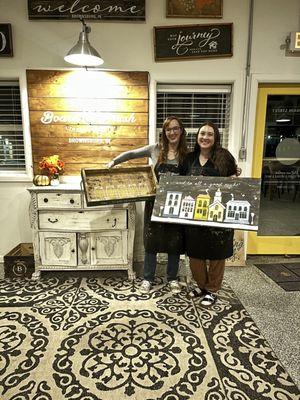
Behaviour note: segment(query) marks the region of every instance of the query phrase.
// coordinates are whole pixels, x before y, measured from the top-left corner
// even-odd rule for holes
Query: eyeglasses
[[[180,126],[174,126],[176,127],[168,128],[167,127],[166,132],[169,133],[172,131],[176,133],[177,132],[181,129]]]

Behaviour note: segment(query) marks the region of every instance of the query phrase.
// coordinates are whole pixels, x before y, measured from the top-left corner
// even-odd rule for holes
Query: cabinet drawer
[[[91,231],[107,229],[127,229],[127,211],[119,209],[115,210],[110,210],[104,211],[39,211],[39,228],[44,229],[72,231]]]
[[[81,208],[81,193],[48,193],[38,193],[37,196],[38,208],[42,209],[51,208]]]

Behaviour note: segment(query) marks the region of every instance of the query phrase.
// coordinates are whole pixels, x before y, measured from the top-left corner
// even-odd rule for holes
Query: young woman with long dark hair
[[[225,259],[233,255],[233,235],[234,231],[232,229],[190,225],[185,227],[185,237],[186,253],[190,259],[190,266],[192,274],[197,284],[197,288],[190,292],[190,297],[202,297],[201,304],[208,306],[214,304],[217,298],[216,292],[220,289],[223,278],[225,266]],[[229,177],[237,174],[237,166],[234,158],[229,151],[221,146],[219,129],[212,122],[208,121],[201,125],[198,131],[194,151],[187,156],[183,167],[183,175],[220,176]]]

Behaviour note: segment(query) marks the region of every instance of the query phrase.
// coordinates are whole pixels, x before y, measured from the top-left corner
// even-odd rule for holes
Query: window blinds
[[[179,117],[182,121],[188,134],[187,139],[189,149],[192,150],[194,146],[196,134],[199,127],[204,121],[208,120],[216,124],[219,128],[221,136],[222,146],[228,148],[228,141],[230,117],[231,93],[231,85],[169,85],[159,84],[157,88],[157,139],[161,131],[162,124],[166,117],[173,115]]]
[[[19,84],[18,80],[0,80],[0,170],[6,170],[15,171],[25,170],[25,162],[24,145],[22,123],[21,105]]]

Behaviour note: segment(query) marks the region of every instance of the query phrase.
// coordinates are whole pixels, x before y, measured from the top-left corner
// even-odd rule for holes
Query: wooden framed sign
[[[172,176],[162,175],[159,184],[156,195],[151,221],[186,224],[193,225],[204,225],[214,227],[219,227],[232,228],[241,230],[258,231],[258,224],[260,193],[260,179],[250,178],[237,178],[194,176]]]
[[[33,171],[35,175],[40,174],[39,163],[43,157],[57,154],[61,160],[65,162],[64,176],[80,175],[82,168],[96,169],[104,167],[114,158],[121,153],[148,145],[149,105],[149,73],[144,71],[103,71],[99,70],[87,71],[77,70],[26,70],[27,80],[31,141],[33,161]],[[148,162],[147,158],[139,158],[128,161],[127,165],[144,165]]]
[[[233,23],[223,23],[225,24],[203,25],[190,25],[168,26],[154,27],[154,47],[155,61],[179,60],[205,58],[228,57],[232,57],[232,37]]]
[[[154,198],[156,192],[157,180],[152,166],[140,166],[142,167],[126,168],[102,169],[82,169],[81,173],[83,185],[87,206],[95,206],[120,203],[134,202],[148,200]]]
[[[76,19],[83,18],[87,20],[95,19],[112,20],[118,20],[145,21],[145,0],[62,0],[28,0],[28,13],[29,19]]]
[[[12,35],[11,24],[7,23],[1,23],[0,26],[0,57],[11,57],[13,56],[13,52]]]
[[[167,17],[180,17],[189,18],[187,17],[196,18],[222,18],[222,12],[223,0],[171,0],[167,0]]]

